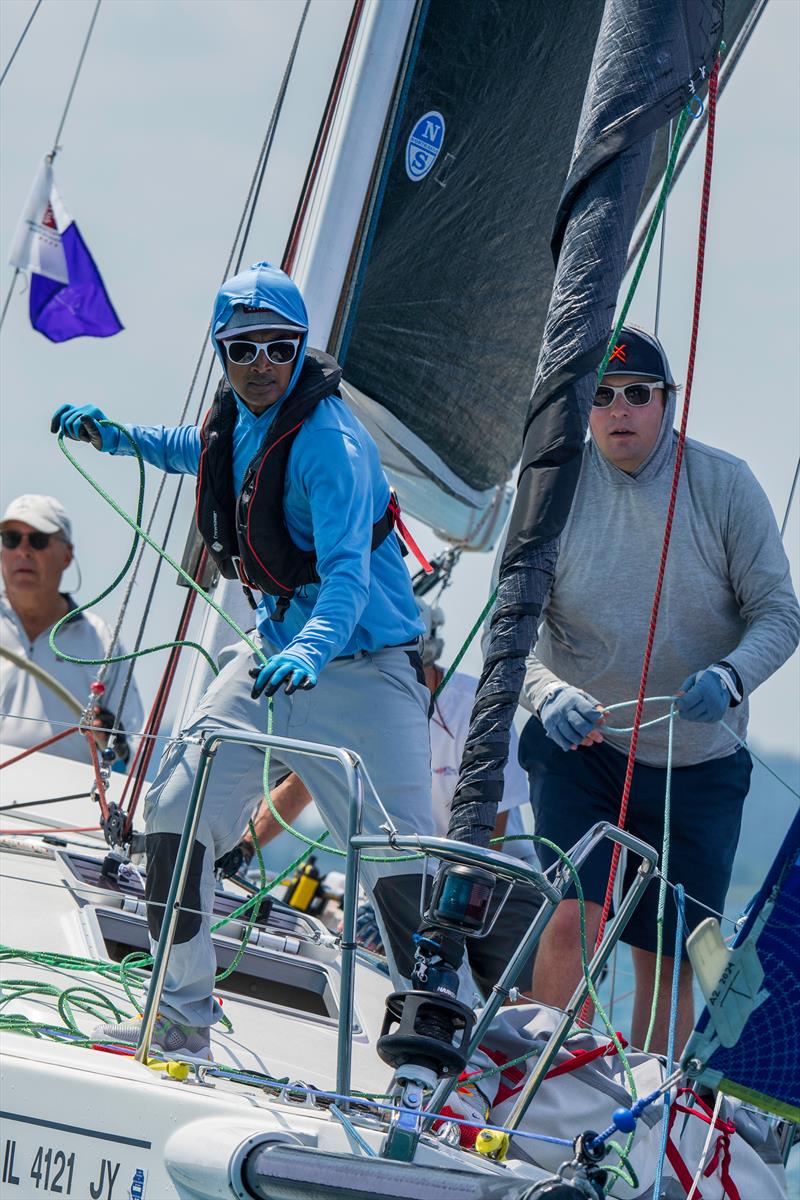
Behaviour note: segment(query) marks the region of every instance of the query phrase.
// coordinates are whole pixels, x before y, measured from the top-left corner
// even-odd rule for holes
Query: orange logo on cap
[[[615,345],[613,352],[610,357],[609,364],[617,359],[624,364],[626,361],[626,347],[624,343]]]

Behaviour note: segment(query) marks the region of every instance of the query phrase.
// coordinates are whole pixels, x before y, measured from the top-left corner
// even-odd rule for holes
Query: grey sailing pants
[[[273,734],[353,750],[362,760],[383,804],[401,833],[433,834],[428,710],[429,698],[417,654],[404,648],[389,648],[329,663],[314,689],[287,696],[281,691],[273,699]],[[203,1026],[218,1020],[220,1009],[212,994],[216,962],[210,932],[215,860],[237,844],[263,793],[264,750],[222,743],[212,765],[184,898],[182,911],[159,1011],[185,1023]],[[145,802],[148,917],[152,945],[159,934],[167,893],[200,754],[198,745],[182,742],[169,745]],[[411,935],[417,926],[421,864],[416,862],[363,864],[361,879],[374,901],[396,987],[402,987],[412,967]],[[231,647],[221,655],[222,668],[183,731],[188,736],[215,725],[231,731],[263,734],[267,725],[267,699],[252,700],[248,669],[256,663],[247,647]],[[342,768],[327,759],[271,752],[270,785],[294,770],[310,790],[335,844],[345,847],[348,815]],[[364,789],[364,832],[377,832],[385,820],[368,787]]]

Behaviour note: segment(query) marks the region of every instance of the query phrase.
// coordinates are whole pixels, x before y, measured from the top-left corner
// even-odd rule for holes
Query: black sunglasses
[[[249,365],[256,361],[259,352],[263,350],[268,360],[275,365],[283,365],[292,362],[296,356],[299,344],[297,340],[284,339],[263,343],[237,339],[225,342],[225,348],[229,360],[237,365]]]
[[[25,538],[30,548],[36,551],[41,551],[47,548],[55,534],[38,531],[27,533],[11,530],[1,530],[0,535],[3,548],[10,550],[17,549]]]

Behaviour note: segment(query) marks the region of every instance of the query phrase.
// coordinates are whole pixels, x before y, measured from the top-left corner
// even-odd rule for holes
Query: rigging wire
[[[96,0],[95,6],[73,79],[55,137],[52,149],[48,157],[51,164],[61,148],[60,140],[71,105],[78,81],[100,8],[102,0]]]
[[[256,205],[273,145],[277,125],[283,106],[304,26],[310,7],[311,0],[306,0],[287,62],[265,137],[262,153],[262,161],[255,188],[255,196],[242,237],[242,241],[235,267],[235,274],[240,269],[252,225]]]
[[[241,264],[261,190],[277,126],[283,107],[287,90],[303,29],[310,6],[310,0],[306,0],[294,38],[286,68],[275,100],[266,132],[260,148],[221,281],[229,277],[235,260],[237,271]],[[185,421],[211,335],[211,323],[209,320],[189,388],[177,422],[181,426]],[[164,559],[159,556],[155,567],[137,632],[134,651],[140,648]],[[146,547],[143,541],[123,600],[111,650],[112,654]],[[164,547],[168,545],[184,482],[182,475],[178,480],[163,539]],[[145,531],[150,534],[166,486],[167,476],[162,474]],[[117,717],[121,719],[131,684],[135,660],[131,659],[123,684]],[[214,358],[212,354],[194,420],[199,421],[214,369]],[[195,602],[195,592],[191,591],[187,599],[181,624],[187,623]],[[133,793],[138,795],[142,783]]]
[[[10,812],[16,809],[28,809],[32,807],[90,798],[91,793],[86,791],[76,794],[53,797],[46,799],[31,801],[21,801],[11,804],[0,806],[0,813],[5,812]]]
[[[9,58],[0,76],[0,85],[1,87],[15,58],[26,36],[41,5],[42,0],[36,0],[34,7]]]
[[[21,273],[19,268],[15,268],[10,283],[3,305],[2,311],[0,314],[0,328],[1,330],[14,292],[14,288],[18,277]]]
[[[800,476],[800,457],[798,457],[792,482],[785,510],[780,529],[781,538],[783,539],[788,523],[792,505]]]
[[[663,270],[665,253],[665,244],[667,220],[668,196],[666,196],[662,211],[660,237],[655,311],[654,320],[654,335],[658,337],[662,295]],[[668,130],[668,145],[671,146],[673,141],[673,119],[670,119]]]

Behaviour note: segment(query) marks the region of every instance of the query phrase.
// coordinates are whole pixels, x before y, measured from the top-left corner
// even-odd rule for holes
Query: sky
[[[24,491],[46,491],[59,497],[73,517],[84,601],[105,587],[126,558],[128,530],[62,456],[48,430],[50,415],[61,402],[95,403],[116,420],[173,424],[184,400],[301,9],[298,0],[104,0],[55,164],[58,187],[101,269],[126,331],[109,340],[82,339],[54,347],[30,327],[20,284],[0,337],[0,505]],[[800,445],[797,351],[800,316],[798,257],[800,155],[797,53],[800,42],[800,2],[772,0],[720,103],[700,339],[689,434],[747,459],[782,518]],[[4,298],[12,275],[4,259],[39,162],[50,149],[93,6],[93,0],[45,0],[0,92],[0,130],[4,149],[0,188],[0,293]],[[348,0],[313,0],[244,261],[280,258],[350,9]],[[690,330],[702,157],[697,151],[673,191],[668,210],[660,331],[679,381],[684,377]],[[800,669],[796,657],[752,697],[752,741],[765,755],[798,756]],[[457,650],[488,593],[492,554],[465,556],[443,600],[447,657]],[[135,506],[135,468],[79,447],[80,459],[129,510]],[[183,596],[167,578],[160,586],[147,640],[152,644],[170,638]],[[32,0],[5,0],[0,7],[0,61],[5,63],[32,8]],[[655,258],[633,303],[632,319],[652,329],[655,300]],[[796,499],[785,538],[796,582],[800,574],[800,518]],[[131,643],[154,561],[148,557],[148,570],[136,586],[124,630]],[[143,693],[153,695],[162,656],[152,656],[136,670]],[[189,528],[192,488],[184,488],[177,526]],[[437,539],[416,527],[425,550],[436,553]],[[114,595],[98,607],[110,621],[117,614]],[[478,673],[479,651],[471,649],[464,667]],[[649,581],[643,581],[641,603],[650,605]]]

